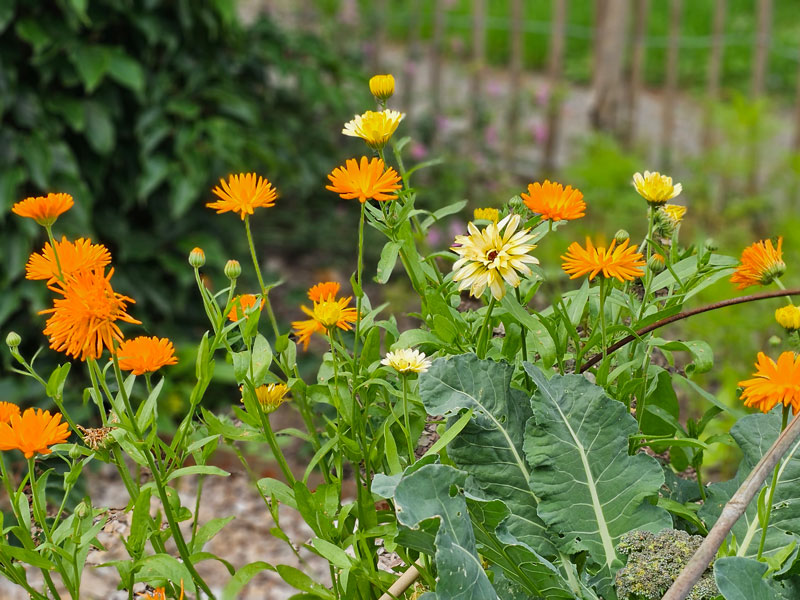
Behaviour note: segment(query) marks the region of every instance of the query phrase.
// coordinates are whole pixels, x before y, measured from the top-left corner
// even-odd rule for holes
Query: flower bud
[[[774,335],[769,338],[768,342],[770,346],[774,347],[778,347],[782,345],[783,341],[779,336]]]
[[[655,254],[652,255],[648,261],[647,265],[651,272],[656,273],[656,274],[662,272],[666,268],[665,259],[661,254]]]
[[[707,238],[704,244],[704,248],[709,252],[714,252],[719,249],[717,248],[719,247],[715,239],[713,238]]]
[[[374,75],[369,81],[369,85],[370,91],[377,100],[385,101],[393,95],[395,87],[395,80],[392,74],[387,74],[383,75]]]
[[[779,325],[786,329],[788,331],[793,331],[800,330],[800,308],[791,304],[775,310],[775,318]]]
[[[631,238],[629,234],[625,229],[621,229],[616,232],[615,236],[615,240],[618,245],[622,244]]]
[[[236,260],[228,260],[224,268],[224,273],[227,278],[231,280],[237,280],[241,274],[242,270],[240,263]]]
[[[525,204],[523,200],[518,194],[509,200],[508,205],[510,210],[515,213],[521,213],[528,210],[527,206]]]
[[[90,515],[92,511],[91,506],[87,505],[86,501],[82,501],[75,507],[75,515],[80,519],[85,519]]]
[[[190,253],[188,259],[189,263],[192,267],[196,269],[205,265],[206,259],[204,251],[200,247],[195,247]]]
[[[82,455],[82,453],[80,449],[77,444],[73,444],[69,451],[69,455],[72,460],[74,461],[79,459]]]
[[[15,332],[13,330],[7,334],[6,339],[6,343],[8,347],[12,350],[16,349],[20,345],[21,341],[21,336]]]

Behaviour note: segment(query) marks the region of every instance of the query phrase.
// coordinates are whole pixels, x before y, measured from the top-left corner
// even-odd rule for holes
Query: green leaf
[[[189,548],[192,553],[202,550],[203,546],[208,542],[231,521],[236,517],[229,516],[227,517],[215,518],[210,520],[199,528],[191,543]]]
[[[375,279],[378,283],[384,284],[388,281],[395,266],[401,245],[399,242],[389,241],[383,246],[377,268],[377,275]]]
[[[253,346],[252,362],[253,376],[253,382],[255,386],[259,386],[265,382],[265,378],[272,363],[273,354],[269,343],[263,335],[258,334],[255,339]]]
[[[221,600],[234,600],[239,597],[239,593],[244,586],[256,575],[262,571],[267,570],[276,571],[275,567],[263,561],[250,563],[239,569],[236,573],[227,583],[222,591]]]
[[[66,363],[56,368],[51,374],[46,386],[46,393],[48,397],[56,399],[62,398],[64,385],[67,377],[70,371],[71,365],[70,363]]]
[[[157,401],[165,380],[162,378],[153,388],[145,402],[141,405],[137,411],[137,422],[140,430],[145,431],[155,417],[156,413]]]
[[[499,600],[477,556],[476,542],[463,491],[468,474],[448,466],[435,464],[425,466],[401,479],[395,490],[395,500],[398,522],[407,527],[417,530],[423,522],[433,519],[439,521],[435,539],[435,558],[439,577],[435,593],[426,594],[432,600]]]
[[[623,404],[606,396],[602,388],[591,383],[580,375],[554,376],[549,382],[542,371],[526,362],[525,369],[538,388],[531,400],[533,415],[526,428],[524,450],[531,467],[530,485],[539,498],[538,514],[548,526],[559,534],[558,543],[568,555],[586,550],[593,562],[610,567],[618,560],[615,549],[621,535],[635,529],[657,532],[673,524],[668,512],[649,503],[648,497],[657,495],[664,482],[664,475],[656,460],[644,454],[628,456],[628,437],[637,432],[637,424]]]
[[[707,499],[699,513],[709,529],[718,519],[722,509],[757,463],[777,438],[780,432],[781,408],[777,407],[772,412],[751,414],[739,419],[731,430],[731,435],[742,450],[743,457],[736,475],[732,480],[708,486]],[[764,549],[764,555],[771,555],[793,542],[795,532],[800,531],[800,491],[796,484],[800,477],[800,442],[796,442],[780,463],[778,481],[773,498],[773,504]],[[744,557],[757,557],[762,531],[758,517],[757,497],[751,501],[744,513],[731,530],[738,545],[738,555]],[[764,485],[771,484],[771,473]]]
[[[659,348],[670,351],[682,351],[689,352],[692,357],[693,363],[686,367],[687,374],[708,372],[713,366],[713,351],[709,344],[703,341],[669,341],[659,338],[653,338],[652,345]]]
[[[523,307],[510,294],[506,294],[501,301],[502,307],[514,316],[523,327],[526,330],[530,333],[527,339],[532,339],[536,352],[539,353],[542,362],[547,366],[552,365],[555,360],[556,353],[555,342],[546,328],[543,324],[539,315],[532,315]]]
[[[293,567],[286,565],[279,565],[275,568],[285,582],[299,590],[308,592],[319,598],[334,600],[334,595],[327,588],[316,582],[303,572]]]
[[[326,559],[331,564],[340,569],[350,569],[353,565],[353,559],[343,550],[339,547],[321,538],[316,537],[311,540],[311,544],[320,556]]]
[[[101,82],[108,70],[111,64],[112,51],[108,47],[97,45],[80,45],[70,55],[71,61],[75,67],[87,93],[93,92]]]
[[[187,592],[196,593],[195,585],[190,573],[184,564],[172,556],[165,554],[155,554],[144,557],[136,562],[135,567],[137,569],[136,576],[136,581],[151,582],[155,580],[183,581]]]
[[[231,474],[218,467],[207,465],[194,465],[196,466],[184,467],[176,470],[171,473],[166,480],[168,482],[183,476],[199,474],[206,475],[215,475],[228,477]]]
[[[783,585],[771,579],[763,579],[768,568],[766,564],[757,560],[738,556],[719,558],[714,563],[714,575],[716,583],[725,600],[775,600],[779,598],[789,598],[783,594]]]
[[[54,569],[55,565],[46,558],[37,552],[16,546],[2,544],[0,547],[0,552],[23,563],[26,563],[34,567],[46,569]]]
[[[429,371],[419,376],[420,396],[429,414],[449,416],[448,427],[454,427],[462,410],[472,410],[474,416],[448,447],[448,455],[459,468],[467,471],[485,496],[502,500],[511,511],[507,525],[512,535],[544,556],[554,556],[556,551],[537,512],[537,498],[529,486],[530,471],[523,454],[524,424],[531,415],[526,393],[510,388],[513,368],[509,363],[478,359],[473,353],[434,361]]]
[[[101,103],[94,101],[87,101],[84,104],[85,120],[86,118],[85,134],[86,138],[93,150],[102,155],[109,154],[114,147],[115,139],[115,135],[114,124],[108,111]]]
[[[144,71],[140,63],[136,60],[128,55],[123,50],[119,49],[110,54],[108,68],[108,73],[111,78],[137,93],[141,93],[144,89],[145,81]]]

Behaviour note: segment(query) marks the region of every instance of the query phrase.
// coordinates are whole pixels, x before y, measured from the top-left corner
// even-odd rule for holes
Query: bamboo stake
[[[419,572],[416,567],[416,564],[419,564],[419,559],[415,564],[410,566],[390,587],[378,600],[392,600],[401,597],[404,593],[416,580],[419,576]]]

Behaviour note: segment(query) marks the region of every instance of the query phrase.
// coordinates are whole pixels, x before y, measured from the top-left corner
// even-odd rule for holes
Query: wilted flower
[[[54,223],[60,215],[69,210],[74,204],[72,196],[65,193],[50,193],[44,197],[30,197],[20,202],[16,203],[12,206],[12,212],[20,216],[33,219],[41,226],[48,227]]]
[[[149,372],[155,372],[164,366],[177,364],[178,360],[175,354],[175,350],[172,342],[166,338],[140,336],[133,339],[122,341],[117,350],[120,369],[131,372],[137,376]]]
[[[400,177],[394,169],[390,167],[385,170],[385,163],[380,159],[374,157],[371,161],[364,155],[358,163],[355,159],[348,159],[344,167],[337,167],[327,176],[331,182],[325,189],[338,193],[342,199],[357,199],[364,204],[368,199],[383,201],[396,199],[395,191],[401,188]]]
[[[536,246],[528,243],[533,237],[529,229],[517,230],[522,218],[516,214],[505,217],[499,222],[490,224],[481,231],[472,223],[468,224],[469,235],[457,235],[451,250],[461,257],[453,265],[453,281],[460,282],[459,291],[469,289],[472,296],[480,297],[488,286],[495,299],[502,299],[506,292],[504,281],[516,288],[520,282],[519,273],[530,275],[531,271],[526,263],[538,264],[538,259],[527,254]]]
[[[543,184],[537,182],[528,185],[528,193],[520,194],[526,206],[533,212],[541,215],[542,219],[555,221],[566,220],[574,220],[585,216],[586,205],[583,199],[583,195],[578,189],[574,189],[570,186],[564,186],[558,183],[546,180]]]
[[[431,365],[431,361],[427,359],[425,354],[415,349],[401,349],[387,353],[381,364],[391,367],[400,373],[423,373],[427,371]]]
[[[681,193],[682,187],[680,183],[673,184],[672,178],[668,176],[655,172],[644,171],[644,175],[638,173],[634,174],[633,179],[634,186],[637,192],[653,206],[660,206]]]
[[[211,191],[221,199],[207,204],[207,207],[215,209],[218,214],[230,211],[238,212],[242,220],[247,216],[253,214],[255,208],[274,206],[274,202],[277,196],[277,192],[270,182],[266,179],[253,173],[247,174],[242,173],[237,175],[230,175],[227,181],[220,179],[221,186],[216,187]]]
[[[46,455],[52,452],[49,446],[65,442],[69,436],[68,423],[60,423],[62,414],[58,413],[51,415],[49,411],[44,411],[40,409],[28,408],[22,415],[14,414],[10,416],[9,422],[0,422],[0,450],[4,451],[16,449],[22,451],[26,458],[32,458],[35,453]]]
[[[405,115],[395,110],[388,109],[381,111],[368,111],[361,115],[355,115],[354,119],[346,123],[342,131],[343,135],[362,138],[372,149],[381,149],[388,141]]]
[[[800,308],[791,304],[775,310],[775,318],[779,325],[790,331],[800,330]]]
[[[743,289],[755,285],[767,285],[782,275],[785,271],[786,266],[782,259],[782,237],[778,237],[777,247],[773,247],[771,240],[763,240],[755,243],[743,250],[739,265],[730,279],[731,283],[736,284],[738,289]]]
[[[759,351],[755,365],[757,369],[752,378],[738,383],[743,389],[741,397],[745,406],[758,408],[762,412],[767,413],[775,406],[781,402],[785,407],[791,405],[795,415],[800,409],[800,357],[789,351],[785,351],[779,357],[777,363],[763,353]]]
[[[628,247],[629,239],[617,247],[614,239],[608,249],[601,247],[595,248],[588,237],[585,249],[576,242],[572,243],[568,249],[567,254],[560,257],[564,260],[562,267],[573,279],[588,274],[591,281],[598,273],[607,278],[615,278],[621,281],[626,281],[641,277],[644,273],[641,268],[647,264],[643,259],[643,255],[637,252],[635,247]]]

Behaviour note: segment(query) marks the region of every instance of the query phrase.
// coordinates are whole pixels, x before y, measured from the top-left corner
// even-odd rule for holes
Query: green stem
[[[365,210],[365,203],[361,203],[358,238],[358,248],[357,271],[356,281],[359,289],[356,295],[356,309],[357,313],[356,318],[354,334],[353,354],[354,366],[353,376],[354,380],[354,388],[358,383],[357,381],[359,369],[359,356],[358,349],[360,338],[360,327],[362,315],[362,299],[364,294],[362,277],[363,267],[363,246],[364,232]]]
[[[488,343],[488,339],[491,335],[490,330],[489,332],[491,315],[496,302],[496,300],[492,294],[479,335],[477,346],[477,352],[478,358],[482,359],[485,358],[486,350]]]
[[[261,407],[260,403],[256,402],[258,405],[259,416],[270,448],[277,461],[280,468],[290,487],[294,486],[295,478],[289,467],[284,455],[277,442],[276,437],[272,429],[268,416]]]
[[[53,253],[57,267],[58,271],[58,279],[62,282],[64,282],[64,277],[63,272],[58,255],[55,241],[54,237],[52,233],[52,227],[49,225],[45,226],[48,237]]]
[[[259,263],[257,257],[254,244],[248,214],[245,218],[246,233],[253,263],[265,305],[276,339],[280,336],[276,319],[268,296],[268,292],[264,282]]]
[[[607,341],[605,310],[605,286],[606,280],[601,275],[599,289],[599,312],[601,331],[602,354],[604,359],[607,358],[607,350],[608,346]]]
[[[145,441],[129,399],[127,393],[116,353],[112,352],[111,354],[115,376],[117,380],[120,394],[133,429],[137,441],[141,446],[142,453],[146,459],[155,483],[167,521],[180,556],[183,562],[196,584],[213,600],[216,598],[206,583],[196,570],[191,560],[189,551],[172,510],[161,475],[155,464],[150,450],[144,447]]]
[[[37,501],[37,496],[35,475],[34,468],[34,458],[31,457],[27,459],[29,474],[29,479],[31,490],[31,502],[33,510],[34,522],[39,524],[48,542],[52,545],[52,539],[48,530],[45,515],[41,514],[41,508]],[[56,598],[60,598],[50,575],[45,569],[41,569],[48,587]],[[57,564],[61,573],[64,584],[69,587],[70,594],[73,598],[77,598],[68,584],[69,580],[61,568],[61,562],[58,558]]]
[[[762,526],[762,533],[758,548],[757,559],[761,559],[766,540],[773,500],[774,493],[778,483],[778,477],[780,469],[780,460],[775,466],[773,473],[771,484],[769,489],[764,519]],[[789,405],[783,405],[781,431],[782,433],[788,424]]]
[[[402,383],[402,394],[403,410],[405,429],[406,440],[409,457],[409,465],[415,463],[415,458],[413,442],[411,437],[407,393],[407,375],[401,372],[400,376]]]
[[[524,362],[528,360],[527,346],[526,337],[527,332],[525,326],[520,322],[521,330],[521,346],[523,361]],[[515,294],[518,302],[523,309],[527,310],[523,302],[519,288],[518,286],[515,290]]]
[[[653,278],[653,274],[648,265],[645,269],[645,287],[639,313],[638,320],[641,320],[647,307],[648,299]],[[645,259],[649,264],[649,260],[652,254],[652,244],[651,242],[653,233],[655,217],[655,211],[651,206],[648,210],[648,230],[646,242],[647,246]]]

